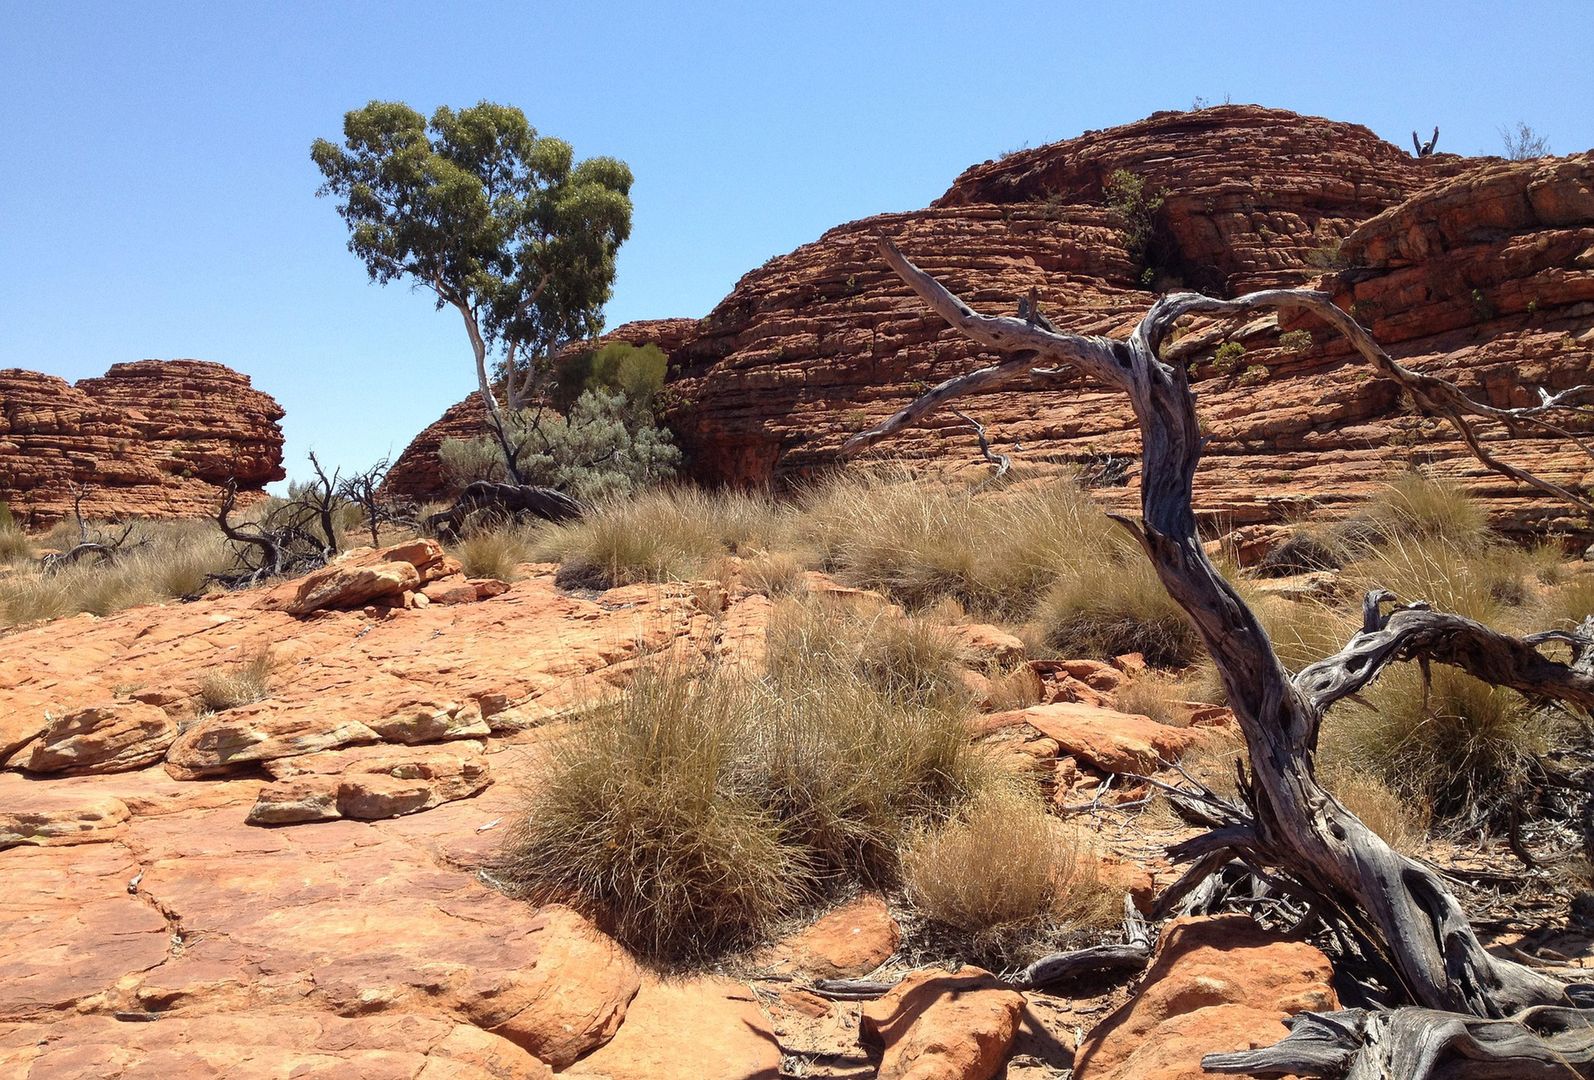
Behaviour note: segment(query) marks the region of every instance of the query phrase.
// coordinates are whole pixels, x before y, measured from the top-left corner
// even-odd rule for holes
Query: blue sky
[[[289,474],[302,475],[305,451],[349,467],[392,453],[473,386],[468,346],[457,318],[401,286],[370,286],[330,201],[316,199],[310,141],[340,135],[342,113],[375,98],[404,100],[424,111],[488,99],[521,106],[540,131],[572,141],[578,154],[622,157],[636,173],[633,239],[622,249],[609,321],[706,314],[744,272],[848,219],[927,205],[967,164],[1204,99],[1262,103],[1361,123],[1405,146],[1412,128],[1442,127],[1441,150],[1497,153],[1500,126],[1526,120],[1562,154],[1594,146],[1594,0],[1532,3],[1140,4],[1032,3],[422,3],[53,3],[12,0],[0,5],[0,99],[8,126],[0,147],[0,363],[81,379],[123,359],[199,356],[241,369],[285,405]]]

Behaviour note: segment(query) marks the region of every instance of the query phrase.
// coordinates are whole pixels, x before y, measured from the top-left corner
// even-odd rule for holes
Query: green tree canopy
[[[577,352],[558,359],[551,400],[561,412],[567,412],[587,389],[623,393],[634,409],[651,410],[655,397],[663,385],[667,371],[667,357],[657,344],[648,343],[640,347],[615,340],[594,351]]]
[[[485,102],[459,110],[441,107],[428,120],[404,103],[374,101],[345,115],[343,145],[318,138],[310,154],[325,179],[317,194],[334,196],[350,231],[349,249],[363,260],[373,281],[384,284],[403,277],[435,294],[437,307],[453,306],[464,318],[489,419],[512,472],[516,457],[489,374],[490,363],[496,366],[497,384],[510,411],[521,409],[558,347],[602,331],[602,308],[610,297],[617,249],[630,233],[632,173],[623,162],[603,156],[577,162],[567,141],[538,134],[518,108]]]

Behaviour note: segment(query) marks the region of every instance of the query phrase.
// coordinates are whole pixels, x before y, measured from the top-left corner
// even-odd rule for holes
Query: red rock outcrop
[[[1154,958],[1137,995],[1099,1024],[1078,1049],[1074,1071],[1079,1080],[1198,1080],[1209,1075],[1200,1066],[1202,1055],[1271,1045],[1287,1034],[1282,1021],[1293,1013],[1338,1009],[1329,959],[1311,943],[1279,939],[1242,914],[1215,917],[1175,919],[1163,929]]]
[[[285,413],[272,397],[252,387],[249,378],[220,364],[195,360],[147,360],[114,365],[105,375],[71,384],[57,377],[19,369],[0,369],[0,497],[25,524],[44,526],[72,513],[74,485],[87,486],[84,515],[101,518],[196,516],[214,512],[221,484],[235,478],[245,500],[285,474],[282,468],[283,435],[277,423]]]
[[[1584,381],[1594,361],[1594,271],[1588,253],[1594,167],[1587,156],[1516,163],[1448,156],[1415,159],[1361,127],[1252,106],[1170,113],[1012,155],[968,169],[930,209],[854,221],[753,271],[702,321],[670,323],[671,390],[679,405],[668,415],[699,481],[748,485],[791,482],[832,466],[839,443],[937,382],[991,360],[928,313],[883,264],[874,244],[884,234],[982,311],[1009,312],[1033,287],[1051,319],[1077,333],[1124,333],[1154,299],[1124,244],[1102,188],[1115,169],[1127,169],[1164,193],[1154,285],[1191,285],[1222,293],[1307,282],[1347,265],[1327,282],[1366,317],[1394,356],[1497,400],[1520,399],[1532,384],[1558,388]],[[1280,347],[1278,326],[1269,318],[1238,332],[1248,355],[1220,372],[1208,356],[1192,373],[1212,436],[1197,484],[1197,506],[1219,523],[1237,525],[1340,510],[1410,463],[1428,464],[1476,492],[1506,528],[1581,528],[1549,503],[1477,467],[1447,428],[1409,414],[1392,385],[1374,379],[1319,328],[1312,344]],[[980,394],[964,406],[988,426],[997,447],[1034,472],[1074,467],[1120,475],[1101,495],[1116,510],[1134,505],[1138,438],[1121,397],[1077,381]],[[944,411],[881,447],[879,453],[924,469],[983,474],[974,439],[961,420]],[[1522,441],[1520,460],[1561,482],[1581,482],[1589,465],[1531,435]]]

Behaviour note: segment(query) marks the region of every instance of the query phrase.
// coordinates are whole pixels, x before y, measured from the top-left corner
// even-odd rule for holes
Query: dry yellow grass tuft
[[[241,663],[227,670],[209,673],[201,679],[198,690],[199,703],[204,711],[212,713],[221,712],[265,699],[270,695],[272,675],[277,665],[270,648],[248,654]]]
[[[1081,834],[1049,815],[1033,791],[994,789],[970,801],[953,818],[922,830],[911,838],[902,855],[903,876],[912,905],[928,921],[967,938],[971,955],[1011,960],[1023,955],[1026,943],[1050,935],[1058,923],[1094,927],[1109,925],[1121,917],[1123,892],[1102,879],[1100,858]]]
[[[531,897],[573,900],[592,911],[628,946],[659,962],[700,962],[727,949],[754,943],[794,910],[860,882],[883,884],[895,879],[900,839],[922,822],[945,816],[972,795],[999,781],[999,772],[968,740],[960,712],[906,704],[853,677],[829,671],[799,685],[781,685],[718,672],[657,671],[640,677],[628,693],[596,707],[574,735],[556,746],[495,871],[517,891]]]

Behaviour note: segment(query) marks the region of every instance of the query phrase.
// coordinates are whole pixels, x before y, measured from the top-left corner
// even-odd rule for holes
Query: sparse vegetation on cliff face
[[[1158,218],[1167,194],[1159,189],[1148,188],[1146,179],[1124,168],[1114,171],[1102,187],[1108,207],[1115,212],[1119,220],[1119,231],[1126,251],[1134,263],[1142,268],[1142,285],[1152,285],[1158,268],[1151,263]]]

